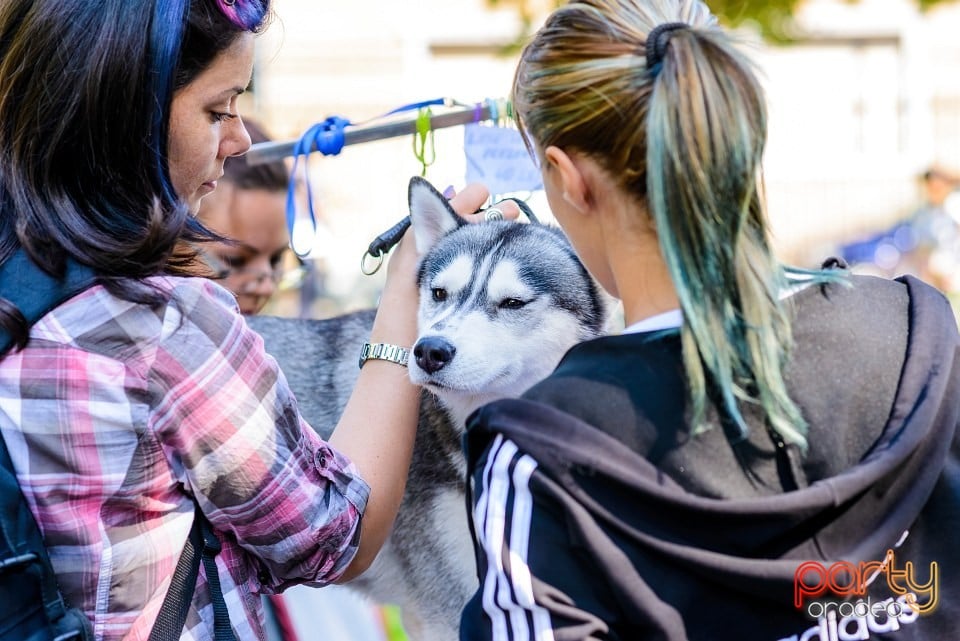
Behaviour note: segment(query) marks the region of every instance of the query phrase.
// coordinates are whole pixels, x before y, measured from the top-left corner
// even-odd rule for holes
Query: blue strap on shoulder
[[[0,266],[0,296],[16,305],[30,326],[52,309],[95,283],[96,276],[92,268],[68,258],[66,273],[64,279],[58,279],[46,273],[32,262],[24,249],[20,248],[5,262]],[[12,347],[13,337],[0,326],[0,357]]]

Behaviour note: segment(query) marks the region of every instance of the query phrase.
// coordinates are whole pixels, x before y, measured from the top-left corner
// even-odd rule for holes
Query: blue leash
[[[307,209],[312,230],[315,234],[317,227],[317,221],[313,203],[312,188],[306,170],[309,155],[316,150],[325,156],[334,156],[340,154],[345,144],[345,131],[347,127],[365,123],[400,113],[422,109],[430,106],[445,105],[450,101],[442,97],[403,105],[370,120],[359,123],[354,123],[347,119],[337,116],[331,116],[307,129],[295,145],[293,152],[294,161],[288,185],[286,204],[286,221],[292,246],[294,226],[297,217],[295,192],[297,171],[301,156],[304,157],[304,168],[307,190]],[[305,256],[294,247],[294,251],[301,257]]]

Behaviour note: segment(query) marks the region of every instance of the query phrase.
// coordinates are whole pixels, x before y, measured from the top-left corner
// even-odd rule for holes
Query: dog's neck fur
[[[487,394],[463,397],[452,395],[446,398],[435,394],[441,409],[446,413],[453,429],[460,439],[465,433],[467,419],[475,410],[488,403],[504,397],[500,395]],[[448,452],[447,458],[457,471],[460,476],[464,479],[467,471],[465,459],[462,450],[458,448],[455,452]]]
[[[451,420],[459,435],[462,436],[466,428],[466,422],[469,416],[478,408],[488,403],[504,397],[500,395],[489,394],[487,395],[474,395],[466,397],[459,397],[455,396],[449,397],[438,395],[441,404],[450,416]]]

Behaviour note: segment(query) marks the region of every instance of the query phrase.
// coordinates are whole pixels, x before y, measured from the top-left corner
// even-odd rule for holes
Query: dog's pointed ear
[[[410,180],[408,192],[411,225],[413,229],[418,253],[422,254],[429,250],[441,237],[467,223],[460,217],[450,205],[447,199],[426,180],[418,176],[414,176]]]

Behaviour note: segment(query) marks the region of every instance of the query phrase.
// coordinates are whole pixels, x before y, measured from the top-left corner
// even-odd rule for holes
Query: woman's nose
[[[247,152],[251,146],[252,142],[250,136],[245,127],[241,118],[237,117],[225,122],[225,126],[221,128],[222,135],[221,146],[222,157],[242,155]]]

